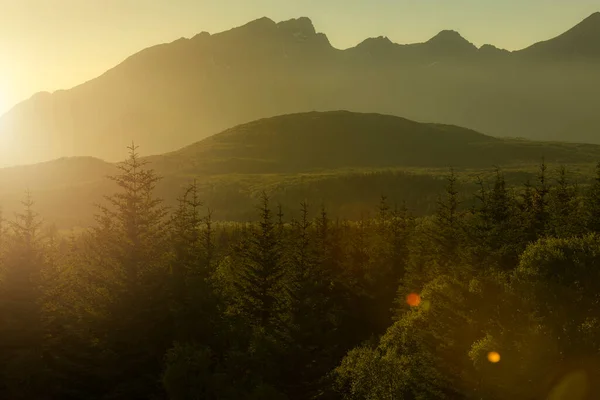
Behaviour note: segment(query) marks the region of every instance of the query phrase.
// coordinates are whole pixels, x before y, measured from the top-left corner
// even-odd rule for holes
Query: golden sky
[[[278,21],[301,16],[310,16],[318,31],[326,33],[334,46],[340,48],[351,47],[368,37],[383,35],[398,43],[423,42],[444,29],[454,29],[478,46],[487,43],[509,49],[523,48],[537,41],[548,39],[567,30],[600,8],[599,0],[312,0],[38,0],[0,0],[0,114],[36,92],[69,88],[99,75],[139,50],[152,45],[192,36],[200,31],[219,32],[263,16]]]

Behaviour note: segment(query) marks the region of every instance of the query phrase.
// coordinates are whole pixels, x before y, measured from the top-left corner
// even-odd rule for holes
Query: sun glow
[[[7,119],[3,118],[6,111],[2,108],[2,100],[0,96],[0,155],[3,154],[3,150],[7,151],[7,147],[11,144],[11,136],[9,133],[9,128]]]
[[[2,97],[2,93],[0,91],[0,117],[1,119],[3,115],[8,112],[10,107],[8,102]]]

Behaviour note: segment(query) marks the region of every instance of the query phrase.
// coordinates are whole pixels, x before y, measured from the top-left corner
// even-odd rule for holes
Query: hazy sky
[[[600,8],[600,0],[0,0],[0,115],[16,103],[29,97],[35,92],[69,88],[97,76],[139,50],[152,45],[192,36],[200,31],[219,32],[266,15],[276,21],[302,16],[310,17],[318,31],[326,33],[334,46],[340,48],[351,47],[367,37],[383,35],[398,43],[422,42],[444,29],[454,29],[477,45],[488,43],[509,49],[523,48],[537,41],[548,39],[563,32]]]

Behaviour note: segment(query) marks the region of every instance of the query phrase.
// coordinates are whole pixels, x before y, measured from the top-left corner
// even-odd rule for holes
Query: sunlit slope
[[[204,33],[140,51],[102,75],[69,90],[38,94],[18,105],[0,119],[0,137],[11,137],[9,145],[0,146],[0,165],[26,164],[68,156],[92,156],[115,162],[121,157],[121,149],[133,140],[143,144],[147,154],[159,154],[178,149],[235,125],[271,116],[300,112],[346,109],[359,112],[373,112],[403,116],[416,121],[430,121],[467,127],[496,136],[519,136],[531,139],[599,143],[600,117],[598,113],[600,85],[600,19],[595,14],[564,35],[519,52],[509,52],[489,46],[478,48],[454,31],[443,31],[424,43],[400,45],[383,38],[368,39],[353,48],[342,50],[332,47],[325,35],[317,32],[308,17],[276,23],[266,17],[218,34]]]

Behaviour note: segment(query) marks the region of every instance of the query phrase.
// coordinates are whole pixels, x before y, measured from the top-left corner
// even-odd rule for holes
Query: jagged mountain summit
[[[262,18],[224,32],[213,34],[202,32],[193,37],[151,47],[133,55],[101,76],[68,90],[36,94],[0,118],[0,165],[33,163],[68,156],[92,156],[112,161],[120,158],[122,148],[133,140],[143,145],[147,152],[155,154],[174,150],[232,126],[260,118],[290,113],[344,109],[361,112],[375,112],[402,116],[419,121],[429,121],[464,126],[496,136],[521,136],[529,138],[600,143],[600,119],[598,115],[600,84],[599,16],[597,12],[563,35],[513,53],[488,45],[478,48],[455,31],[445,30],[423,43],[398,44],[385,37],[367,39],[353,48],[342,50],[333,47],[325,34],[318,32],[310,19],[305,17],[279,22]]]

